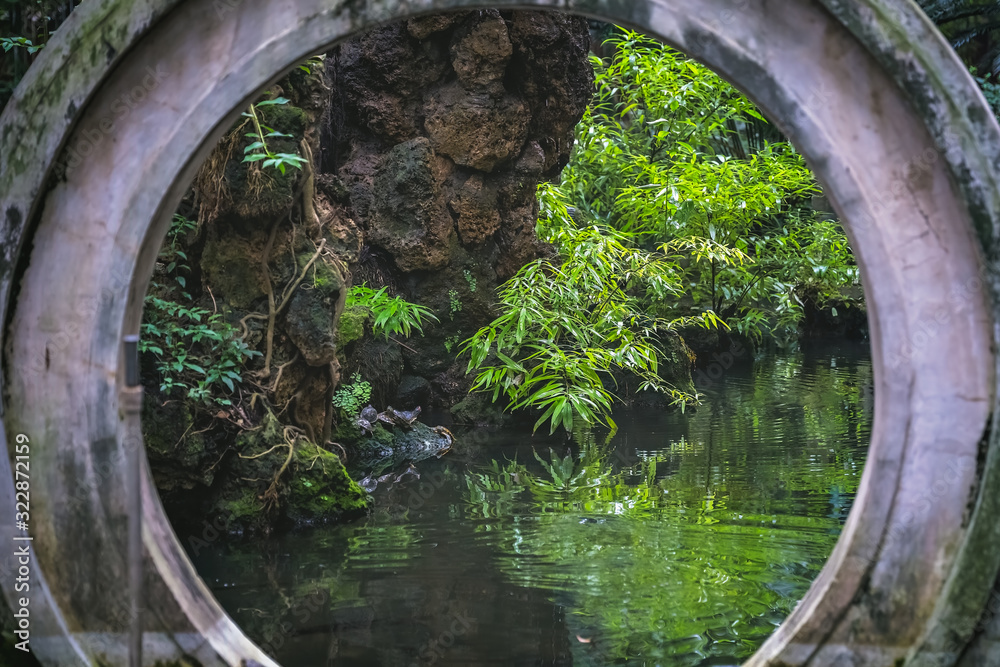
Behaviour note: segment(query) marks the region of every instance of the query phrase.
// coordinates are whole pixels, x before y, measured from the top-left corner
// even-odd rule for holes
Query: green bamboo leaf
[[[282,105],[287,104],[291,101],[289,99],[282,97],[278,97],[270,100],[265,100],[260,102],[255,105],[257,107],[263,107],[275,105]]]

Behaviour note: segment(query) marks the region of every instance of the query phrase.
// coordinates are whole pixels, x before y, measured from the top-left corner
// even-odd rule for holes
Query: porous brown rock
[[[593,92],[593,72],[588,58],[590,36],[586,20],[563,13],[484,10],[420,18],[385,27],[339,46],[327,60],[334,90],[331,121],[322,146],[323,170],[337,175],[349,194],[348,213],[365,234],[361,260],[350,265],[356,281],[389,285],[394,293],[433,309],[440,322],[425,326],[424,337],[412,336],[403,348],[404,373],[430,381],[430,401],[447,406],[460,398],[469,384],[455,359],[456,344],[495,317],[496,288],[522,266],[547,251],[534,232],[538,209],[536,190],[541,181],[556,179],[569,158],[575,126],[582,116]],[[366,347],[358,346],[347,355],[346,372],[365,365],[357,355]]]

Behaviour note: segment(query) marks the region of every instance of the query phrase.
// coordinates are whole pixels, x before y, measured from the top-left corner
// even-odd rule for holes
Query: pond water
[[[843,526],[863,470],[873,409],[872,370],[868,347],[858,342],[811,343],[801,350],[723,369],[718,365],[701,378],[705,401],[695,412],[659,414],[637,409],[616,416],[620,431],[606,444],[603,436],[579,444],[523,429],[456,431],[457,449],[440,460],[418,462],[416,473],[375,490],[376,508],[366,520],[286,534],[272,541],[216,542],[190,555],[215,596],[247,633],[287,667],[334,665],[524,665],[734,665],[752,654],[794,607],[824,564]]]

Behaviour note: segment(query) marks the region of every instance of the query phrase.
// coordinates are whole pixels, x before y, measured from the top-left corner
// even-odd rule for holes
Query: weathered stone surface
[[[419,40],[423,40],[435,33],[446,30],[454,25],[462,17],[462,13],[453,13],[440,14],[413,19],[408,20],[406,23],[409,34]]]
[[[206,238],[200,264],[205,282],[213,288],[217,297],[225,299],[233,307],[239,309],[249,309],[254,303],[265,295],[264,279],[261,273],[260,262],[253,259],[259,257],[266,241],[264,232],[257,232],[255,240],[237,236],[227,225],[220,230],[221,225],[210,227],[206,234]]]
[[[522,100],[513,95],[492,96],[486,93],[470,93],[458,84],[436,91],[429,99],[425,124],[430,140],[436,151],[451,158],[455,163],[481,171],[490,172],[499,164],[518,154],[525,139],[529,122],[528,109]]]
[[[508,74],[509,80],[517,82],[517,91],[532,111],[528,136],[541,144],[545,151],[544,172],[548,177],[555,176],[568,162],[573,143],[573,130],[579,119],[579,91],[590,89],[593,84],[592,73],[577,63],[588,58],[590,45],[589,32],[583,32],[587,22],[580,17],[558,12],[518,12],[513,15],[509,31],[515,51]]]
[[[449,349],[491,319],[496,286],[545,250],[533,231],[537,212],[536,188],[543,179],[557,177],[572,144],[573,130],[592,94],[592,73],[587,54],[589,35],[586,20],[560,15],[554,20],[520,17],[523,12],[486,10],[409,21],[404,32],[390,27],[379,33],[379,42],[363,37],[346,44],[330,58],[332,75],[350,91],[322,152],[329,159],[324,168],[338,173],[348,192],[350,215],[364,231],[366,247],[354,274],[390,287],[406,299],[431,307],[441,322],[425,325],[424,336],[406,341],[404,372],[423,377],[432,387],[431,402],[446,406],[458,400],[469,384]],[[420,61],[420,86],[397,84],[396,79]],[[546,57],[558,63],[531,80],[520,78],[525,70],[542,66]],[[521,20],[518,39],[537,43],[516,43],[508,33]],[[352,348],[348,366],[361,351]]]
[[[440,79],[450,69],[446,45],[433,40],[421,40],[412,38],[405,24],[396,23],[373,30],[340,46],[335,52],[333,63],[335,94],[340,96],[345,109],[352,121],[358,123],[377,136],[387,138],[392,144],[417,137],[421,132],[419,115],[415,113],[421,92]]]
[[[181,401],[173,401],[162,405],[146,394],[143,401],[143,420],[145,427],[145,440],[147,455],[154,472],[157,487],[165,498],[174,499],[177,493],[189,491],[199,485],[207,488],[214,480],[217,470],[211,466],[220,457],[216,447],[200,433],[192,435],[194,418],[188,405]]]
[[[346,289],[341,276],[334,270],[324,264],[314,264],[316,271],[309,289],[296,290],[290,301],[285,319],[284,329],[292,342],[298,349],[307,363],[312,366],[325,366],[336,360],[336,340],[337,322],[341,313]],[[300,256],[300,264],[304,265],[310,259],[306,253]]]
[[[546,166],[546,153],[537,140],[530,140],[524,147],[515,165],[515,171],[520,174],[538,176],[544,173]]]
[[[349,357],[348,368],[351,373],[357,371],[372,384],[371,403],[381,408],[391,404],[402,376],[405,371],[403,349],[397,342],[380,337],[366,337],[357,343]]]
[[[448,247],[455,230],[451,219],[438,198],[440,187],[432,172],[432,159],[434,155],[430,142],[425,138],[420,137],[400,144],[387,153],[373,180],[373,197],[369,221],[369,239],[390,251],[401,271],[442,268],[449,260]]]
[[[431,389],[429,381],[424,377],[409,375],[401,377],[398,386],[395,403],[402,409],[412,409],[418,406],[422,406],[427,405],[430,397]]]
[[[452,66],[462,84],[469,89],[502,90],[504,77],[513,49],[508,33],[506,23],[497,10],[490,10],[468,16],[461,26],[455,31],[450,48]]]
[[[464,184],[451,204],[452,209],[458,216],[458,229],[462,242],[469,245],[480,243],[494,233],[500,226],[502,221],[498,208],[496,191],[485,184],[481,176],[473,175]]]

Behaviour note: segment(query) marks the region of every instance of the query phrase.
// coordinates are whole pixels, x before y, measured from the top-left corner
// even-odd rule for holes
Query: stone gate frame
[[[742,89],[775,121],[806,157],[843,221],[861,266],[869,314],[877,400],[870,452],[854,507],[832,556],[802,602],[747,665],[992,665],[1000,630],[992,593],[1000,563],[996,346],[1000,340],[1000,128],[962,63],[911,0],[270,0],[90,0],[75,11],[38,58],[0,118],[0,311],[2,329],[2,432],[9,456],[0,458],[0,554],[0,586],[13,609],[22,593],[15,591],[13,449],[18,433],[31,441],[31,647],[45,665],[125,664],[126,649],[125,452],[142,444],[128,438],[119,411],[123,379],[121,338],[138,331],[143,297],[172,213],[204,157],[258,91],[313,53],[383,22],[435,11],[492,7],[565,10],[638,28],[697,58]],[[147,598],[145,660],[175,661],[190,655],[204,665],[275,665],[223,612],[190,564],[164,515],[147,467],[142,486]]]

